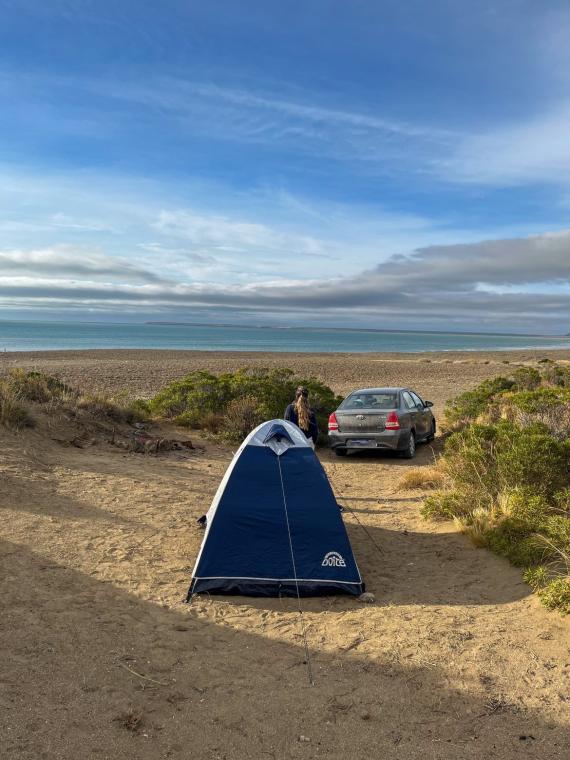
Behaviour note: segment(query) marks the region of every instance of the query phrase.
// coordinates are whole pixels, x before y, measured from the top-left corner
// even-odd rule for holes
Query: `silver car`
[[[429,401],[423,401],[418,394],[407,388],[367,388],[352,392],[330,416],[328,426],[329,442],[336,455],[343,456],[350,451],[366,449],[382,449],[400,452],[405,458],[413,458],[416,454],[416,443],[433,440],[436,432],[436,422],[431,410],[433,403]]]

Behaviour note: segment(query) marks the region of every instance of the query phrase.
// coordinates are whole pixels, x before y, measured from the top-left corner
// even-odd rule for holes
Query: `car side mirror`
[[[429,401],[424,401],[424,407],[427,408],[433,407],[433,402]]]

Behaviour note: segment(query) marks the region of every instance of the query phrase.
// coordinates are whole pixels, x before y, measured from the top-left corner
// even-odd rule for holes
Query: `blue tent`
[[[259,596],[308,596],[338,593],[361,594],[364,588],[353,554],[339,508],[323,468],[303,433],[292,423],[282,420],[272,420],[259,426],[245,439],[226,472],[206,517],[206,531],[196,563],[188,596],[202,592]]]

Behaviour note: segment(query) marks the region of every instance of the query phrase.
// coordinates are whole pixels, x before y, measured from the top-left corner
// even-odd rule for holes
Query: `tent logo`
[[[333,551],[327,553],[324,558],[322,562],[322,567],[346,567],[346,563],[344,559],[338,552]]]

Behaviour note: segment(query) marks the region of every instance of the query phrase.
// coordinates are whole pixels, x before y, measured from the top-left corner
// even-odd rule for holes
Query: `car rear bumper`
[[[383,449],[396,451],[405,449],[408,445],[410,430],[386,430],[381,432],[362,432],[361,434],[336,431],[330,431],[328,437],[331,448],[340,448],[350,450],[364,449],[373,450]]]

